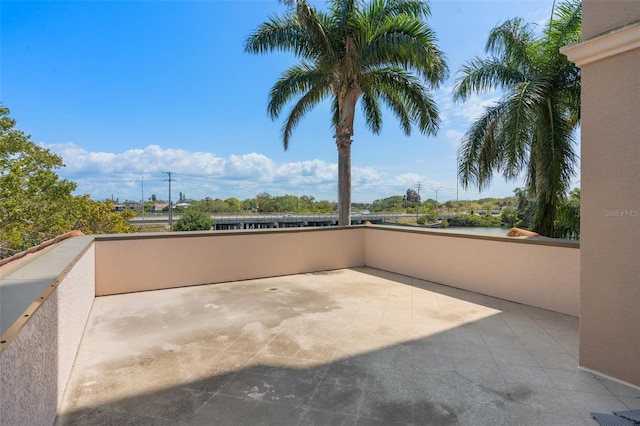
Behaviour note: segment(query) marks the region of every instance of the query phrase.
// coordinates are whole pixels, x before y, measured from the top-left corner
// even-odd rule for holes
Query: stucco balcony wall
[[[364,266],[364,227],[350,227],[340,229],[302,228],[275,230],[173,233],[169,234],[143,234],[96,237],[96,296],[104,295],[260,278]]]
[[[52,425],[69,379],[75,358],[95,296],[95,255],[92,237],[76,237],[64,242],[24,264],[14,271],[1,277],[3,311],[20,310],[18,317],[9,324],[3,324],[3,331],[0,343],[0,425]],[[35,299],[24,300],[34,294]],[[9,322],[3,315],[3,322]]]
[[[539,238],[527,239],[452,233],[419,229],[402,229],[397,227],[366,226],[338,229],[312,229],[245,231],[218,233],[200,233],[96,237],[96,295],[106,295],[183,286],[234,281],[363,266],[368,266],[576,316],[579,312],[579,244]]]
[[[579,316],[580,304],[580,256],[579,243],[539,238],[513,238],[497,235],[460,234],[436,230],[400,230],[390,227],[369,227],[366,233],[366,266],[398,273],[479,293],[575,316]]]

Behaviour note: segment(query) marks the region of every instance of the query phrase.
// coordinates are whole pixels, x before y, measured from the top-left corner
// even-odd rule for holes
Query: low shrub
[[[448,220],[448,225],[458,227],[501,227],[501,222],[500,217],[489,216],[469,215],[456,215]]]

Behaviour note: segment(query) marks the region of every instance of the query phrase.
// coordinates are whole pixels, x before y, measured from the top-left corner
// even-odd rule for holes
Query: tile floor
[[[514,425],[597,425],[588,413],[640,408],[640,391],[577,369],[578,318],[369,268],[360,268],[96,298],[56,425]]]

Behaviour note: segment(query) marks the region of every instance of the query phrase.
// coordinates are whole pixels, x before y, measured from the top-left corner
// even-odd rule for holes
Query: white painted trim
[[[562,47],[560,51],[579,67],[636,49],[640,49],[640,23],[633,24],[606,34],[574,44]]]

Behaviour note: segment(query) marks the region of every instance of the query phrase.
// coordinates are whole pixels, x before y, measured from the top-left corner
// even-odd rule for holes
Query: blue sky
[[[319,105],[297,127],[287,152],[281,145],[281,120],[271,121],[266,112],[268,91],[283,71],[297,60],[290,54],[251,55],[243,52],[243,40],[268,16],[285,13],[285,6],[275,0],[245,1],[1,1],[1,47],[0,101],[10,109],[19,129],[31,135],[32,140],[61,155],[66,165],[58,174],[78,183],[78,193],[89,193],[95,199],[113,198],[135,200],[155,194],[160,200],[168,197],[167,171],[173,172],[172,199],[181,191],[189,198],[250,198],[259,193],[312,195],[319,199],[337,200],[337,157],[328,104]],[[437,136],[425,136],[416,131],[405,138],[392,114],[386,112],[381,135],[369,133],[361,116],[357,115],[352,154],[352,191],[354,203],[402,194],[420,181],[422,198],[456,199],[456,154],[458,142],[473,119],[500,94],[481,95],[456,106],[451,101],[452,80],[463,63],[482,53],[489,30],[506,19],[520,16],[531,22],[547,22],[553,1],[469,1],[435,0],[429,21],[448,60],[451,77],[434,93],[443,121]],[[459,199],[508,196],[523,182],[507,183],[498,176],[489,191],[459,191]]]

